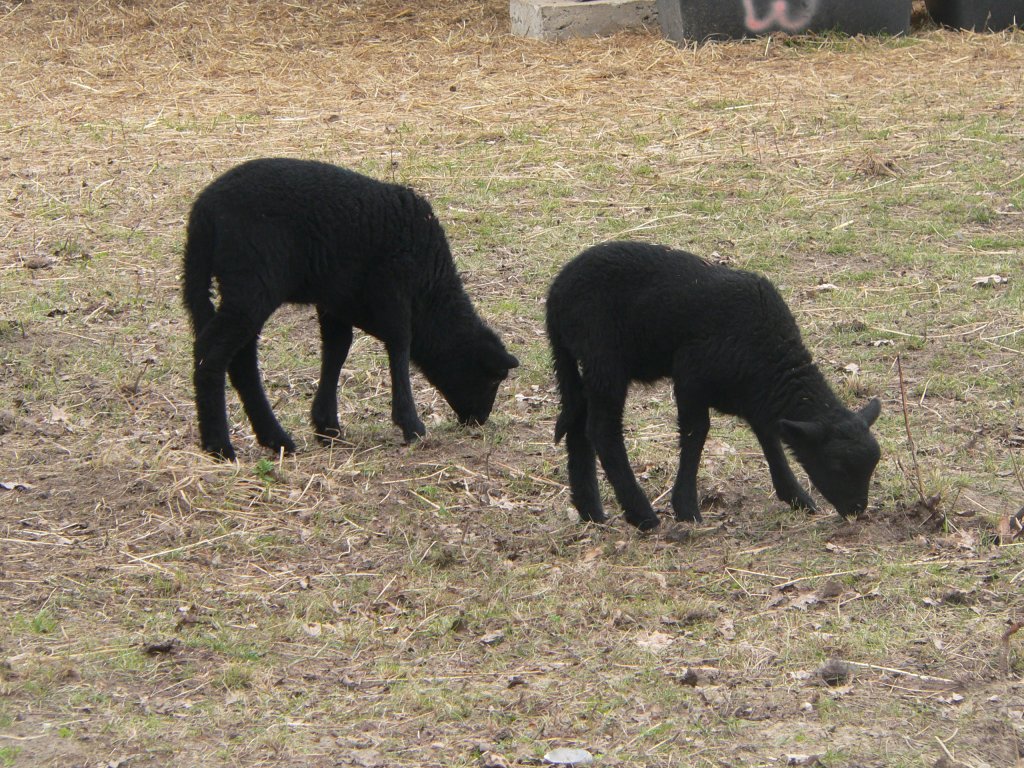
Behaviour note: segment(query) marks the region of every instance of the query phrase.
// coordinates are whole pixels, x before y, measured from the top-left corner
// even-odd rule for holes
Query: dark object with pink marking
[[[665,36],[676,42],[703,42],[710,39],[741,38],[780,32],[793,34],[814,32],[835,31],[850,35],[863,34],[906,34],[910,28],[912,0],[658,0],[657,5],[660,25]]]

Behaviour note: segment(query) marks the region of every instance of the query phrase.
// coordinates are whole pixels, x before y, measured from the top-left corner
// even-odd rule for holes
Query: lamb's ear
[[[826,434],[826,426],[820,422],[806,421],[797,421],[782,419],[779,423],[779,430],[782,437],[788,444],[798,443],[802,444],[820,442]]]
[[[494,353],[487,355],[484,361],[485,370],[492,374],[504,378],[510,369],[518,367],[519,363],[517,358],[503,350],[494,350]]]
[[[856,413],[865,423],[869,427],[876,421],[880,413],[881,407],[881,403],[877,398],[873,398]]]

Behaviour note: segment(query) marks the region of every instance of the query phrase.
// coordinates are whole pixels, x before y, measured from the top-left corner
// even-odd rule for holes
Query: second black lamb
[[[880,402],[874,398],[856,412],[847,409],[833,392],[804,345],[795,319],[771,281],[757,274],[708,262],[690,253],[640,242],[610,242],[587,249],[566,265],[553,282],[547,300],[547,328],[561,400],[555,431],[556,442],[565,437],[572,502],[584,521],[605,521],[596,472],[596,452],[628,522],[643,530],[656,527],[660,521],[630,468],[622,433],[624,407],[630,383],[672,378],[678,413],[680,447],[679,468],[671,496],[677,520],[701,521],[696,482],[700,457],[710,425],[709,409],[740,416],[750,424],[764,453],[777,497],[793,506],[815,510],[815,503],[791,472],[782,444],[787,444],[813,484],[844,518],[866,509],[870,480],[881,453],[869,429],[880,413]]]

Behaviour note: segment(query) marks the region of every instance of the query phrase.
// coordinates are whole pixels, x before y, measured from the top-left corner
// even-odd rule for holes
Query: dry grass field
[[[587,748],[600,766],[1004,767],[1024,764],[1024,557],[1012,523],[1024,500],[1024,34],[941,31],[920,17],[906,39],[799,37],[677,48],[653,30],[554,44],[512,38],[504,0],[303,2],[151,0],[0,1],[0,767],[289,766],[532,766],[555,746]],[[700,476],[705,522],[636,534],[608,496],[611,525],[582,526],[569,505],[562,448],[551,443],[557,403],[543,330],[544,289],[561,264],[588,244],[626,236],[668,243],[771,276],[791,305],[819,365],[850,406],[879,396],[882,456],[863,518],[793,512],[775,500],[754,436],[733,418],[715,417]],[[195,193],[240,160],[273,155],[318,158],[412,185],[434,201],[474,302],[524,363],[503,386],[487,426],[461,429],[444,401],[420,377],[413,383],[429,437],[408,447],[390,424],[386,358],[378,341],[359,335],[345,369],[340,408],[345,437],[326,448],[313,439],[307,417],[318,370],[317,324],[309,307],[282,308],[265,328],[260,360],[274,408],[301,448],[285,459],[260,450],[233,394],[229,398],[238,463],[217,462],[199,452],[190,378],[191,338],[178,293],[184,221]],[[635,389],[627,416],[627,446],[644,487],[665,512],[675,470],[674,406],[667,386]]]

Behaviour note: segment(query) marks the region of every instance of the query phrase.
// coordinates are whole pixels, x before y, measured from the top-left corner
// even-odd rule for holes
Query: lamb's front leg
[[[795,477],[790,468],[781,442],[778,436],[771,432],[754,426],[754,430],[768,464],[772,481],[777,497],[795,509],[802,508],[814,513],[817,509],[813,500]]]
[[[703,521],[699,506],[696,480],[701,455],[710,426],[709,410],[705,407],[689,405],[677,386],[676,391],[678,414],[680,447],[679,466],[672,494],[672,503],[676,520],[698,522]]]
[[[398,340],[393,340],[386,343],[389,360],[392,391],[392,421],[402,430],[404,441],[410,443],[426,434],[426,428],[418,416],[412,391],[409,372],[410,360],[409,338],[406,336]]]
[[[319,383],[313,400],[311,416],[315,433],[322,442],[328,442],[332,439],[340,437],[341,432],[337,411],[337,390],[340,373],[348,354],[353,338],[353,330],[351,324],[336,318],[318,307],[318,316],[321,333],[321,367]]]
[[[643,491],[640,487],[630,466],[622,432],[622,421],[626,390],[623,386],[620,397],[587,393],[587,429],[590,440],[597,453],[609,481],[623,510],[627,521],[641,530],[650,530],[658,526],[660,521]]]

